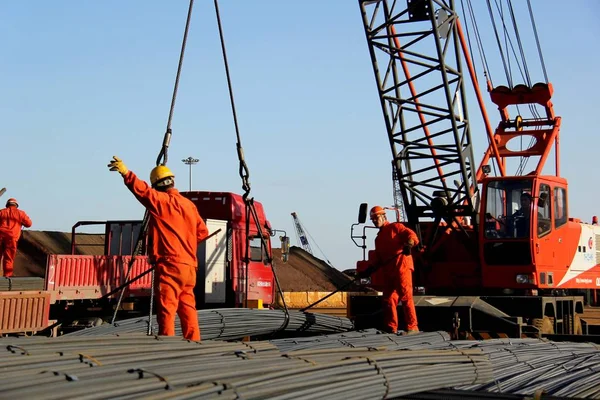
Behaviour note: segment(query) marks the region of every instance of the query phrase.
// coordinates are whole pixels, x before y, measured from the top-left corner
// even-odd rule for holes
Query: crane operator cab
[[[549,231],[551,226],[551,220],[548,197],[548,189],[544,188],[534,199],[531,180],[520,181],[508,180],[501,180],[488,183],[487,190],[485,216],[485,239],[492,239],[506,238],[515,239],[527,239],[531,237],[532,227],[536,228],[532,231],[542,234]],[[537,214],[537,222],[533,217],[534,210]]]
[[[521,270],[528,265],[532,272],[536,272],[534,267],[542,262],[554,262],[550,260],[542,260],[542,247],[551,248],[561,242],[551,239],[558,235],[562,237],[568,221],[567,213],[566,180],[556,177],[506,177],[485,179],[483,186],[481,209],[481,252],[483,267],[496,268],[502,266],[505,272],[513,265]],[[515,281],[502,283],[508,286]],[[496,271],[493,276],[499,276]]]

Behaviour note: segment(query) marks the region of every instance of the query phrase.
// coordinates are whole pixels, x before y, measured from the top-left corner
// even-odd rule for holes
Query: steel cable
[[[277,275],[276,271],[272,262],[269,247],[262,231],[263,228],[260,223],[255,207],[253,198],[250,198],[251,186],[249,169],[244,156],[244,152],[241,141],[241,136],[237,117],[231,77],[230,73],[224,36],[218,4],[218,0],[214,0],[214,5],[223,59],[232,113],[236,136],[236,148],[238,156],[239,166],[239,174],[242,181],[242,188],[244,191],[242,197],[245,203],[246,233],[246,244],[244,256],[244,262],[246,266],[245,275],[245,279],[246,283],[245,288],[246,296],[245,300],[247,301],[248,287],[248,267],[250,259],[249,255],[250,249],[250,216],[253,219],[257,233],[261,243],[261,248],[267,256],[267,262],[270,263],[276,286],[282,300],[285,317],[279,330],[285,330],[289,321],[289,313]]]
[[[600,398],[600,346],[587,343],[563,343],[537,339],[502,339],[483,341],[451,341],[445,332],[435,332],[404,336],[387,334],[372,329],[360,332],[354,331],[314,337],[300,337],[267,341],[225,342],[214,340],[192,342],[176,337],[152,337],[142,334],[76,335],[67,335],[56,338],[0,338],[0,369],[3,373],[3,385],[0,389],[0,397],[53,399],[74,398],[91,400],[104,398],[137,399],[215,399],[242,398],[311,399],[324,398],[340,400],[372,398],[401,398],[417,393],[427,393],[429,397],[409,397],[440,399],[435,389],[454,388],[466,398],[509,398],[506,394],[529,396],[539,392],[571,398]],[[231,320],[230,311],[238,318],[250,314],[228,309],[214,313],[214,321],[225,320],[238,325],[241,321]],[[266,310],[254,310],[269,324],[276,326],[276,315]]]

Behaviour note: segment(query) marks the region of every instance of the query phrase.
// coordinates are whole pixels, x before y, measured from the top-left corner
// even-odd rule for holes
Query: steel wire
[[[199,310],[198,315],[202,339],[219,339],[228,340],[241,339],[247,336],[253,336],[268,335],[279,331],[282,324],[286,317],[284,312],[280,310],[254,309],[244,309],[235,308],[231,309]],[[307,332],[312,334],[321,333],[331,333],[348,331],[353,329],[353,323],[347,318],[328,315],[295,311],[290,311],[290,319],[285,331],[302,333]],[[106,324],[70,333],[64,336],[105,335],[131,333],[137,332],[141,333],[145,331],[148,323],[147,318],[133,318],[120,321],[113,324]],[[178,319],[176,319],[176,335],[181,335],[181,327]],[[156,318],[152,317],[152,325],[157,327]]]
[[[360,398],[365,393],[356,390],[360,385],[370,387],[369,394],[388,392],[387,380],[406,390],[422,390],[422,378],[431,374],[445,375],[445,383],[435,379],[428,379],[433,385],[425,388],[444,387],[454,382],[474,383],[474,369],[479,369],[479,375],[488,368],[491,380],[491,365],[482,352],[477,352],[479,360],[473,363],[473,356],[455,351],[394,352],[364,348],[340,348],[281,353],[274,344],[264,341],[246,343],[213,341],[195,342],[136,334],[132,336],[95,336],[55,338],[6,338],[0,340],[6,350],[0,357],[0,371],[16,378],[15,371],[22,375],[17,379],[10,379],[0,390],[0,397],[54,399],[76,397],[81,400],[108,398],[228,398],[231,393],[242,393],[243,398],[263,398],[292,393],[291,398]],[[211,382],[226,382],[221,389],[214,391],[215,384],[207,385],[207,379]],[[445,367],[452,366],[454,373],[440,374]],[[413,370],[415,365],[422,365],[418,372]]]
[[[553,342],[540,339],[500,339],[484,341],[451,341],[445,332],[433,332],[407,336],[387,334],[375,330],[340,332],[327,335],[241,342],[226,342],[215,340],[192,342],[179,337],[147,336],[143,328],[132,334],[121,332],[104,335],[67,335],[57,338],[0,338],[0,371],[4,379],[0,392],[0,398],[29,398],[52,399],[74,398],[91,400],[104,398],[135,399],[214,399],[245,398],[310,399],[323,398],[345,400],[369,398],[396,398],[418,393],[429,393],[436,397],[435,389],[452,388],[460,393],[477,393],[483,398],[511,394],[529,397],[543,389],[548,395],[600,399],[600,351],[597,345],[586,343]],[[204,322],[214,323],[213,329],[221,329],[224,321],[228,324],[222,333],[229,336],[234,329],[235,335],[256,330],[253,324],[258,315],[268,325],[277,326],[281,315],[255,310],[261,314],[219,310],[220,314],[204,318]],[[307,320],[303,313],[300,318],[291,318],[296,330]],[[315,318],[311,318],[309,326],[314,327]]]

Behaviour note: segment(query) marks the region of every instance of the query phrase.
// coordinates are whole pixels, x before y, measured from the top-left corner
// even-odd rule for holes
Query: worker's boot
[[[418,330],[407,330],[407,331],[402,334],[405,335],[412,335],[420,333],[420,331]]]
[[[394,329],[388,326],[385,326],[380,329],[383,333],[393,334],[397,334],[397,331]]]

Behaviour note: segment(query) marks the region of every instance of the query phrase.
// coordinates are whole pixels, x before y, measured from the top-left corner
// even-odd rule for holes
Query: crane
[[[315,256],[313,252],[310,244],[308,238],[310,235],[303,226],[300,221],[296,212],[291,213],[293,219],[296,230],[297,238],[303,249],[312,255]],[[333,265],[321,249],[311,236],[311,239],[318,249],[322,255],[326,262],[328,264],[333,267]]]
[[[312,250],[307,237],[301,224],[298,217],[296,212],[292,212],[291,214],[293,219],[296,231],[297,237],[297,238],[303,249],[311,254],[313,254]]]
[[[416,285],[425,287],[428,294],[467,296],[480,295],[463,300],[475,309],[481,300],[511,316],[520,317],[546,332],[581,333],[581,323],[577,324],[578,313],[584,308],[580,290],[590,291],[600,284],[600,266],[594,256],[600,249],[600,228],[569,218],[567,206],[567,181],[559,175],[559,132],[562,119],[555,114],[551,100],[554,89],[548,79],[530,2],[486,2],[500,57],[499,63],[489,63],[484,51],[493,47],[484,45],[478,30],[482,23],[475,15],[472,2],[468,0],[464,19],[470,22],[485,74],[485,86],[500,114],[500,123],[493,129],[486,110],[470,50],[472,44],[468,29],[465,35],[453,0],[411,0],[404,2],[389,0],[359,0],[364,29],[392,155],[395,175],[405,209],[406,223],[415,230],[423,246],[417,261]],[[463,73],[463,63],[470,78],[489,143],[480,165],[475,164],[466,96],[466,77]],[[517,25],[516,10],[518,6],[528,9],[533,35],[528,36],[537,47],[537,52],[527,51],[523,34]],[[534,84],[531,64],[525,57],[533,54],[538,57],[543,81]],[[490,65],[501,65],[506,78],[506,84],[492,84]],[[544,166],[554,153],[554,173],[546,176]],[[505,293],[518,297],[519,307],[511,307]],[[529,160],[537,160],[537,164],[526,170]],[[564,307],[567,311],[558,323],[558,315]],[[518,324],[505,329],[520,329]],[[430,305],[438,300],[424,300]],[[451,301],[440,297],[440,303]],[[558,292],[566,296],[554,297]]]

